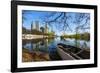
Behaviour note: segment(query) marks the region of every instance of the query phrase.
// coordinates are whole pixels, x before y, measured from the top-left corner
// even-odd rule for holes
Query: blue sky
[[[22,18],[23,22],[24,23],[22,23],[25,28],[30,29],[31,29],[31,23],[37,21],[39,21],[40,28],[41,26],[45,26],[44,20],[43,22],[45,16],[53,12],[42,11],[38,11],[28,10],[23,10],[22,13],[22,17],[25,17],[23,18],[25,19]],[[72,20],[76,20],[74,18],[76,13],[74,12],[75,13],[69,12],[67,13],[72,16],[72,17],[73,18],[68,21],[71,29],[73,30],[71,31],[68,30],[68,28],[65,32],[65,33],[70,34],[76,33],[75,32],[75,28],[76,26],[73,22],[72,24]],[[57,35],[61,35],[64,31],[59,29],[61,28],[63,24],[52,23],[52,27],[51,28],[48,24],[49,29],[51,30],[51,29],[55,32],[56,32]],[[55,12],[58,13],[59,15],[59,12]],[[89,15],[90,17],[90,14],[86,14]],[[87,30],[88,32],[90,31],[88,30]],[[78,13],[77,12],[77,14],[78,14]],[[53,19],[53,18],[52,17],[52,19]],[[84,23],[84,20],[83,21]],[[82,32],[82,31],[81,30],[81,32]]]

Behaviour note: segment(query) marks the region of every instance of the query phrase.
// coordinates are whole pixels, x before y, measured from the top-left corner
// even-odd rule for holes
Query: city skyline
[[[23,10],[22,12],[22,16],[23,24],[22,22],[24,28],[25,27],[27,29],[31,29],[31,23],[35,23],[33,22],[38,21],[39,22],[39,26],[42,27],[44,27],[46,23],[43,21],[45,17],[43,17],[53,12],[43,11],[39,11],[27,10]],[[52,26],[50,26],[47,24],[48,27],[50,31],[52,30],[58,35],[62,35],[64,33],[70,34],[74,34],[75,32],[75,27],[76,27],[74,23],[72,23],[72,19],[71,19],[67,22],[69,22],[70,26],[72,29],[72,31],[66,30],[67,31],[61,30],[59,29],[61,28],[63,24],[60,24],[60,26],[56,23],[52,23]],[[74,21],[75,19],[74,20],[75,14],[80,14],[78,13],[72,12],[74,13],[70,12],[67,12],[67,14],[72,16]],[[86,14],[89,16],[91,15],[87,13],[83,13]],[[91,30],[86,30],[86,32],[89,32]],[[59,14],[59,12],[54,12],[57,13]],[[89,25],[90,25],[90,24],[88,21]],[[79,31],[82,32],[84,31]],[[52,17],[51,19],[53,19]],[[84,20],[83,21],[84,23]],[[67,27],[66,26],[66,28],[67,28]]]
[[[46,26],[42,26],[40,27],[39,21],[34,21],[36,22],[32,22],[31,25],[31,30],[36,30],[46,33],[51,31],[51,29],[50,31],[47,24],[44,25]],[[43,32],[41,29],[42,27],[44,30]]]

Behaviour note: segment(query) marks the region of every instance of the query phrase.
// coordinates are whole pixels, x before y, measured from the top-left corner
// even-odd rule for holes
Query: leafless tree
[[[68,30],[69,31],[73,31],[73,28],[70,26],[75,26],[75,28],[74,32],[76,32],[76,38],[79,31],[84,31],[90,29],[90,14],[88,13],[80,13],[72,12],[74,13],[70,12],[52,12],[47,14],[46,13],[44,21],[49,24],[49,26],[53,27],[51,26],[55,23],[58,25],[54,25],[57,27],[58,26],[59,31],[60,29],[64,31]],[[76,47],[77,45],[77,37],[76,39]]]
[[[53,23],[57,23],[58,25],[55,26],[60,26],[61,24],[61,27],[60,28],[65,31],[67,29],[69,29],[69,31],[72,31],[72,28],[70,27],[72,22],[76,27],[76,29],[80,29],[83,30],[91,28],[89,27],[89,23],[90,17],[88,13],[74,13],[74,16],[72,13],[68,12],[58,12],[60,13],[55,12],[51,12],[51,13],[46,14],[44,21],[47,22],[51,27]]]

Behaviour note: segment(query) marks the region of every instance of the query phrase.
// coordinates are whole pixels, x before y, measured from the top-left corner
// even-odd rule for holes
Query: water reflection
[[[90,46],[90,42],[89,41],[81,40],[77,40],[77,41],[74,39],[68,39],[70,38],[64,39],[60,39],[60,37],[55,37],[57,38],[53,38],[49,39],[51,38],[47,39],[38,39],[28,40],[24,40],[22,41],[23,45],[23,47],[22,45],[23,49],[27,49],[31,52],[32,51],[39,51],[44,53],[48,53],[50,57],[51,60],[61,60],[61,59],[58,54],[56,50],[56,48],[58,43],[64,43],[65,44],[74,46],[79,47],[83,49],[86,48],[84,49],[88,48],[89,50]],[[76,44],[77,42],[77,46]]]
[[[48,39],[36,39],[34,40],[23,40],[24,44],[23,43],[23,48],[27,49],[31,51],[35,51],[33,50],[38,51],[47,52],[48,44]]]

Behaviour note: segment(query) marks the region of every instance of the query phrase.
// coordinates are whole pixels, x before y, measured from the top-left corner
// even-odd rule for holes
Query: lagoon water
[[[39,51],[48,53],[52,61],[53,60],[61,60],[60,56],[59,55],[56,50],[58,42],[59,43],[64,43],[64,44],[73,46],[81,48],[81,49],[85,49],[83,48],[87,49],[86,48],[89,49],[90,49],[90,41],[82,40],[77,40],[77,41],[74,39],[67,38],[65,39],[60,39],[60,37],[55,37],[57,38],[47,39],[39,39],[27,40],[23,40],[22,44],[23,42],[23,46],[22,47],[29,50],[30,51]],[[77,42],[77,46],[76,45]]]

